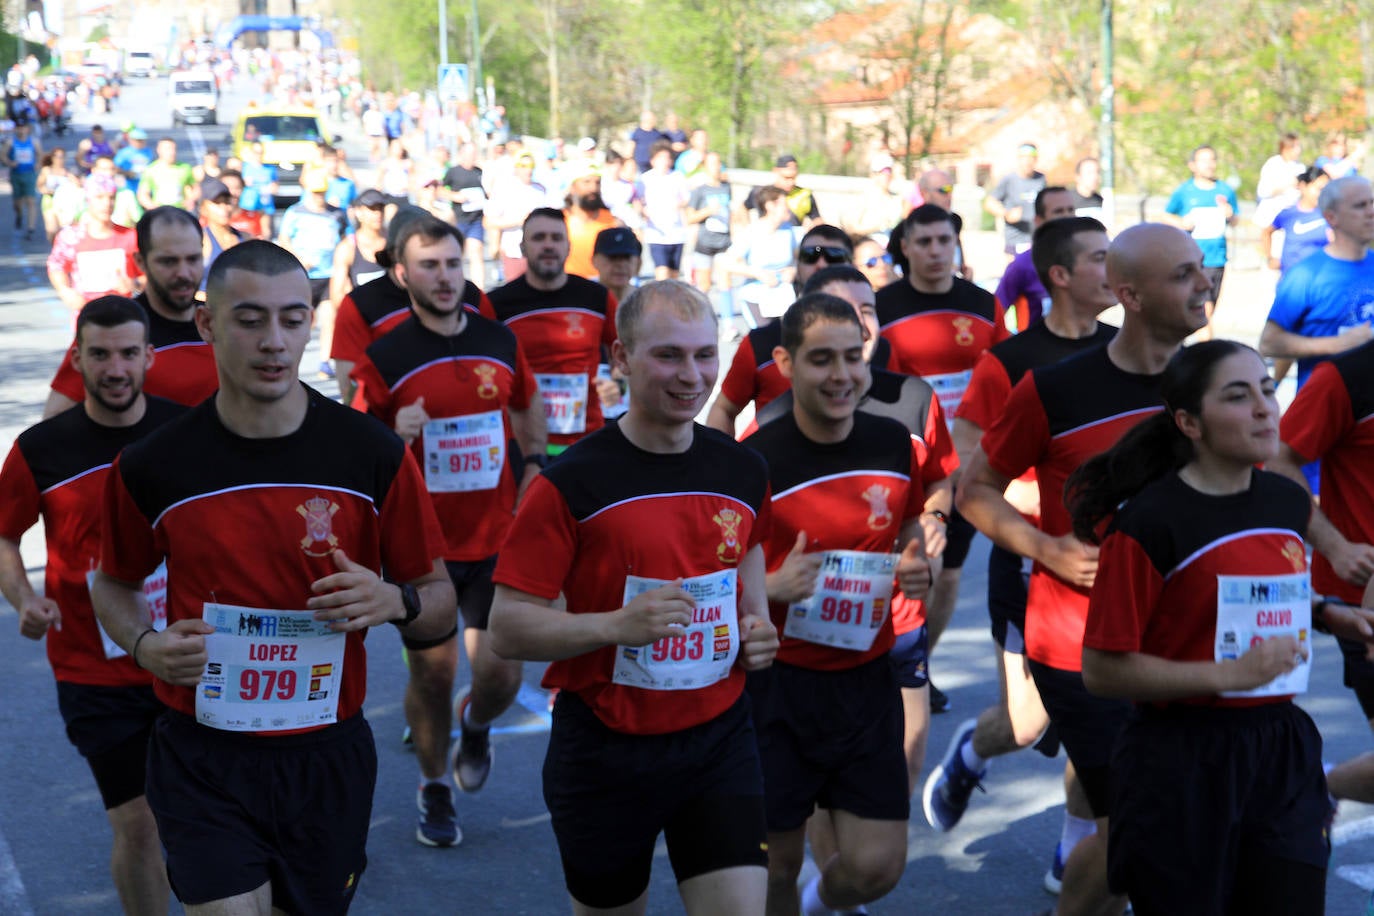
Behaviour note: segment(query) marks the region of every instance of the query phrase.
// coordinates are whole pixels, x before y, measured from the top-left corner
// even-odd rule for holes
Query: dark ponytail
[[[1161,386],[1164,411],[1134,426],[1110,449],[1084,462],[1067,480],[1064,497],[1072,522],[1075,536],[1088,543],[1100,543],[1098,526],[1124,503],[1153,481],[1184,466],[1195,456],[1193,444],[1179,429],[1174,417],[1175,411],[1181,410],[1193,415],[1200,414],[1202,398],[1211,383],[1216,364],[1238,352],[1254,352],[1252,348],[1231,340],[1211,340],[1183,348],[1174,355],[1164,371]]]

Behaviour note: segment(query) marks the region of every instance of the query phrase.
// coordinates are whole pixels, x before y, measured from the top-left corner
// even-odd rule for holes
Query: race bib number
[[[423,428],[426,485],[430,493],[480,491],[494,489],[499,485],[505,462],[507,444],[502,412],[498,411],[429,421]]]
[[[955,413],[969,384],[972,374],[972,369],[959,372],[927,375],[922,376],[932,387],[938,398],[948,426],[952,426]]]
[[[151,616],[151,627],[158,632],[166,629],[167,623],[167,572],[165,562],[160,564],[154,572],[144,580],[143,591]],[[105,658],[112,659],[122,657],[128,654],[108,635],[96,616],[96,625],[100,635]],[[88,591],[92,588],[96,571],[92,568],[86,575]]]
[[[1188,213],[1188,217],[1193,221],[1194,228],[1191,233],[1194,239],[1208,240],[1224,237],[1226,229],[1226,217],[1218,206],[1195,208]]]
[[[890,610],[897,559],[895,554],[833,550],[824,552],[812,597],[789,608],[784,630],[785,636],[821,645],[857,651],[870,649]]]
[[[757,302],[761,316],[769,318],[777,318],[784,314],[790,306],[796,299],[795,291],[790,283],[780,283],[777,287],[762,287],[757,294]]]
[[[1306,693],[1312,664],[1311,617],[1311,592],[1309,574],[1305,572],[1275,576],[1218,576],[1218,601],[1214,659],[1218,662],[1237,659],[1266,638],[1292,635],[1307,652],[1307,659],[1291,671],[1256,689],[1221,693],[1222,697],[1250,697],[1281,696]]]
[[[544,403],[548,432],[556,434],[579,434],[586,431],[586,417],[589,380],[587,374],[536,374],[535,379]]]
[[[702,688],[728,677],[739,649],[739,631],[736,602],[737,570],[729,569],[712,574],[686,579],[681,586],[696,600],[692,622],[678,634],[642,647],[617,646],[612,681],[617,684],[653,690],[686,690]],[[627,575],[623,602],[627,605],[638,595],[666,584],[670,581]]]
[[[284,611],[205,603],[202,618],[216,629],[204,638],[208,659],[201,681],[195,689],[196,717],[201,724],[227,731],[281,731],[336,723],[343,672],[346,633],[330,631],[326,622],[315,620],[311,611]]]
[[[79,289],[84,292],[100,292],[118,288],[126,276],[126,254],[122,247],[91,251],[80,251],[76,253],[76,271]]]

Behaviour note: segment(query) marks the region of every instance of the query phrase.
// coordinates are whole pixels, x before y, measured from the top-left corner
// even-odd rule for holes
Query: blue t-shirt
[[[113,161],[117,169],[123,173],[128,173],[130,177],[126,176],[126,185],[130,191],[137,192],[139,181],[143,173],[153,160],[153,153],[147,148],[140,149],[130,146],[122,147],[115,155]]]
[[[343,211],[327,205],[326,210],[319,212],[309,210],[303,202],[288,207],[282,218],[279,236],[302,261],[310,265],[307,270],[310,279],[328,278],[332,275],[334,250],[347,233],[347,221]]]
[[[1286,331],[1306,337],[1331,337],[1360,324],[1374,322],[1374,253],[1366,252],[1362,261],[1352,262],[1331,257],[1324,249],[1314,253],[1283,274],[1279,282],[1268,319]],[[1326,357],[1309,357],[1298,360],[1298,386],[1304,385],[1313,368]]]
[[[1285,232],[1280,259],[1280,272],[1285,271],[1325,247],[1328,242],[1328,226],[1320,210],[1303,211],[1297,206],[1290,206],[1276,215],[1273,221],[1273,228]]]
[[[276,181],[276,170],[274,166],[263,163],[242,162],[240,171],[244,184],[244,189],[239,202],[240,209],[247,211],[274,213],[276,209],[273,196],[264,190],[266,186]]]
[[[1225,183],[1217,182],[1212,188],[1203,189],[1191,178],[1179,187],[1171,196],[1166,207],[1166,212],[1175,216],[1190,218],[1194,224],[1192,236],[1202,250],[1204,267],[1224,267],[1227,261],[1226,220],[1216,200],[1219,196],[1224,198],[1235,215],[1239,209],[1238,201],[1233,189]]]
[[[357,186],[351,179],[341,176],[335,176],[330,179],[325,194],[326,204],[344,209],[351,207],[358,194]]]

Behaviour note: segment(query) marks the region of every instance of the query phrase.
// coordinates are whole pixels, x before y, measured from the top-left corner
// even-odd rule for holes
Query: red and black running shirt
[[[583,434],[549,432],[548,441],[554,445],[568,445],[601,427],[604,421],[595,383],[603,347],[609,348],[616,339],[615,317],[617,302],[613,294],[599,283],[569,274],[563,287],[549,291],[534,289],[524,275],[492,291],[490,297],[496,317],[510,328],[519,340],[534,374],[583,374],[587,375],[586,429]]]
[[[133,298],[143,309],[149,321],[149,342],[154,351],[154,362],[147,372],[144,384],[144,394],[167,399],[187,406],[196,406],[218,390],[219,385],[212,347],[202,339],[193,320],[179,321],[166,318],[152,309],[144,292]],[[75,402],[81,402],[85,396],[84,384],[80,373],[72,367],[69,353],[64,357],[50,386],[55,391]]]
[[[341,548],[352,560],[395,581],[412,581],[430,573],[443,548],[442,535],[426,494],[419,469],[398,437],[372,418],[342,406],[307,387],[308,409],[302,425],[288,436],[268,439],[245,439],[223,427],[212,398],[125,449],[116,460],[103,495],[101,571],[124,582],[141,582],[165,557],[168,575],[168,622],[202,618],[205,602],[275,610],[305,610],[313,582],[338,571],[331,553]],[[366,691],[365,631],[348,632],[337,719],[341,721],[360,712]],[[168,707],[195,716],[194,689],[155,681],[156,692]]]
[[[1353,543],[1374,543],[1374,426],[1374,344],[1366,344],[1317,365],[1280,421],[1281,439],[1306,460],[1321,460],[1321,509],[1335,527]],[[1362,589],[1339,578],[1325,555],[1314,553],[1312,574],[1314,589],[1356,605],[1362,602]]]
[[[512,438],[509,409],[526,410],[537,396],[537,386],[515,334],[499,323],[469,312],[462,332],[450,338],[430,331],[413,315],[370,346],[352,371],[365,409],[393,429],[397,412],[423,396],[425,411],[433,421],[501,411],[506,443]],[[485,559],[497,553],[512,521],[519,481],[508,444],[498,484],[493,489],[430,493],[445,536],[444,560],[469,562]],[[422,434],[410,446],[421,468],[425,467],[425,442]]]
[[[1056,363],[1088,350],[1104,346],[1115,336],[1116,328],[1098,321],[1093,334],[1082,338],[1063,338],[1052,332],[1041,319],[1023,331],[993,346],[976,363],[966,392],[954,418],[966,420],[985,432],[1004,411],[1013,386],[1031,369]],[[1020,477],[1024,482],[1035,482],[1035,472],[1032,468]],[[1038,526],[1040,520],[1036,517],[1027,519]]]
[[[1217,497],[1192,489],[1173,472],[1149,485],[1118,511],[1102,547],[1098,574],[1093,587],[1083,645],[1106,652],[1141,653],[1177,661],[1214,661],[1215,652],[1219,575],[1287,576],[1307,570],[1304,541],[1313,504],[1298,484],[1274,473],[1255,470],[1247,492]],[[1178,701],[1189,705],[1236,706],[1287,701],[1287,696],[1236,698],[1209,696]]]
[[[693,443],[685,453],[655,454],[636,448],[613,422],[573,445],[535,479],[523,499],[494,573],[495,582],[550,601],[563,592],[569,613],[602,613],[622,608],[627,574],[665,580],[706,575],[737,566],[750,549],[767,540],[770,523],[767,468],[762,458],[718,431],[695,425]],[[574,691],[610,729],[631,734],[658,734],[683,730],[717,717],[739,699],[744,683],[743,669],[736,665],[729,677],[701,689],[656,691],[612,683],[616,646],[607,646],[579,656],[551,662],[542,681],[545,687]]]
[[[148,398],[144,417],[129,427],[108,427],[92,421],[81,404],[30,428],[19,436],[0,471],[0,537],[19,543],[24,533],[42,517],[47,551],[44,593],[60,607],[62,626],[48,629],[45,648],[57,681],[102,686],[150,685],[153,678],[125,656],[107,659],[88,590],[87,573],[97,567],[100,555],[100,505],[110,467],[121,450],[185,411],[182,406],[159,398]]]
[[[930,385],[920,378],[871,367],[872,383],[858,407],[860,413],[896,420],[907,429],[918,456],[921,487],[926,491],[958,470],[959,462],[939,401]],[[900,636],[923,626],[926,620],[924,600],[912,600],[897,591],[892,602],[892,617],[895,633]],[[779,417],[792,415],[792,396],[790,388],[755,415],[758,422],[765,427]]]
[[[721,394],[740,409],[752,401],[755,405],[755,418],[739,437],[742,441],[779,413],[765,414],[765,409],[775,400],[790,391],[790,381],[780,373],[773,356],[775,348],[782,345],[780,320],[775,320],[752,330],[741,340],[721,385]],[[891,360],[891,346],[886,339],[880,338],[875,345],[869,365],[875,371],[886,368]],[[781,412],[791,412],[790,404]]]
[[[1054,538],[1070,533],[1073,527],[1062,497],[1067,478],[1087,459],[1108,449],[1133,425],[1163,409],[1160,393],[1161,375],[1133,375],[1114,366],[1104,346],[1053,365],[1032,369],[1015,385],[1000,417],[985,432],[980,444],[993,471],[1013,479],[1034,468],[1041,496],[1041,530]],[[1028,592],[1026,626],[1026,655],[1040,663],[1066,671],[1080,671],[1083,629],[1089,593],[1068,583],[1037,563],[1033,569]]]
[[[764,547],[767,570],[776,571],[796,544],[799,532],[807,533],[807,551],[848,550],[881,553],[895,552],[902,526],[922,513],[925,497],[921,482],[921,453],[912,436],[900,422],[857,412],[850,435],[838,443],[815,443],[801,432],[792,413],[762,426],[746,443],[768,461],[774,525]],[[782,637],[777,660],[813,670],[839,670],[854,667],[888,652],[894,641],[893,616],[889,612],[870,649],[861,652],[832,647],[787,637],[785,630],[789,605],[770,601],[770,614]],[[895,580],[887,598],[896,593]]]
[[[359,361],[369,345],[396,327],[411,314],[409,293],[393,281],[389,273],[356,287],[339,302],[329,358],[354,363]],[[494,320],[495,314],[485,293],[471,281],[465,281],[461,304],[470,312]]]
[[[922,376],[935,388],[947,416],[953,416],[978,357],[991,346],[1012,336],[1006,327],[1004,308],[992,294],[961,278],[954,276],[952,288],[943,294],[919,293],[907,279],[899,279],[876,293],[877,314],[882,336],[890,342],[893,354],[887,368],[905,374]]]

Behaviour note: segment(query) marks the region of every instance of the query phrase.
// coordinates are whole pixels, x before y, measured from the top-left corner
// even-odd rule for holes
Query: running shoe
[[[477,730],[467,724],[465,715],[470,699],[470,688],[466,687],[458,694],[454,704],[454,715],[459,731],[459,737],[451,752],[450,762],[456,784],[466,793],[474,793],[482,788],[490,774],[493,762],[493,753],[490,742],[490,726]]]
[[[932,714],[941,714],[950,710],[950,702],[948,696],[942,691],[934,685],[933,681],[928,681],[930,707]]]
[[[457,822],[451,789],[444,783],[429,783],[422,786],[417,796],[417,803],[420,813],[416,837],[420,843],[433,847],[447,847],[459,844],[463,836]]]
[[[327,361],[321,361],[318,372],[320,379],[331,379],[335,378],[335,371],[333,365]]]
[[[963,761],[962,751],[964,745],[971,742],[977,719],[967,719],[957,728],[945,755],[926,781],[923,791],[923,808],[928,823],[937,830],[948,832],[958,823],[967,808],[974,787],[981,789],[981,781],[987,769],[974,773]]]
[[[1062,881],[1064,873],[1065,863],[1062,853],[1062,844],[1056,843],[1054,854],[1051,867],[1044,875],[1043,884],[1045,891],[1053,895],[1060,895],[1062,888]]]

